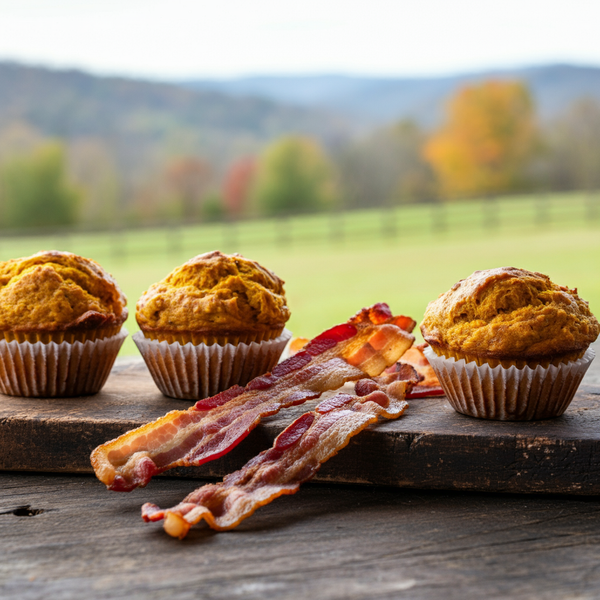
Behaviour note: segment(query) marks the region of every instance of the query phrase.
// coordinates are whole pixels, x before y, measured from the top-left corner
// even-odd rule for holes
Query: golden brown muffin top
[[[512,267],[503,267],[484,271],[476,271],[469,277],[456,283],[450,290],[428,305],[421,327],[424,339],[434,347],[477,357],[504,359],[542,360],[547,357],[565,355],[582,351],[596,339],[600,331],[599,323],[591,313],[587,302],[579,297],[576,290],[554,284],[546,275]]]
[[[31,256],[0,262],[0,331],[52,331],[98,329],[122,324],[127,317],[126,299],[114,279],[96,262],[68,252],[44,251]]]
[[[226,255],[217,250],[193,258],[173,271],[163,280],[151,286],[137,302],[136,317],[139,325],[144,331],[227,332],[243,332],[282,328],[290,316],[285,297],[284,282],[276,275],[255,261],[247,259],[238,254]]]

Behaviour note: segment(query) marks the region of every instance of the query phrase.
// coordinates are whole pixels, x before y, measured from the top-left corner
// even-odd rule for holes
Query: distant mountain
[[[75,70],[56,70],[0,61],[0,130],[15,121],[26,121],[44,135],[66,138],[98,137],[109,141],[113,146],[126,147],[130,156],[154,146],[174,152],[194,152],[226,160],[233,155],[257,150],[268,140],[283,134],[293,132],[316,136],[326,143],[335,143],[355,131],[356,124],[325,109],[294,105],[260,97],[234,96],[218,90],[187,89],[179,85],[115,77],[99,77]]]
[[[239,156],[259,152],[266,142],[283,134],[296,133],[314,136],[330,147],[341,145],[350,138],[373,127],[407,117],[413,118],[425,125],[433,125],[442,118],[444,102],[459,86],[491,78],[519,78],[529,84],[543,118],[554,115],[582,96],[600,97],[600,68],[557,65],[433,78],[377,78],[342,76],[245,77],[226,81],[204,80],[163,83],[119,77],[99,77],[76,70],[58,70],[0,61],[0,134],[8,125],[17,121],[27,122],[42,134],[67,139],[100,138],[107,144],[122,169],[129,171],[166,155],[190,153],[202,155],[222,166]]]
[[[549,118],[566,108],[573,101],[584,96],[600,99],[600,67],[589,67],[569,65],[548,65],[543,66],[506,70],[498,70],[444,77],[404,78],[377,78],[334,75],[306,76],[277,76],[245,77],[227,80],[213,80],[203,79],[181,82],[185,88],[207,91],[217,91],[240,97],[251,97],[268,99],[298,106],[326,109],[376,124],[404,118],[412,118],[426,125],[434,124],[441,119],[445,102],[450,94],[460,86],[489,79],[520,79],[528,84],[542,118]]]

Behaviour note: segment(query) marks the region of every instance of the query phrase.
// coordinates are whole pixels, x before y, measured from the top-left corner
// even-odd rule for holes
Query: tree
[[[544,128],[545,153],[538,170],[538,175],[547,188],[562,190],[600,190],[600,102],[588,97],[575,102],[561,115]]]
[[[57,142],[49,142],[40,146],[30,155],[14,157],[5,161],[0,172],[0,195],[2,199],[4,221],[7,226],[23,228],[39,226],[58,226],[74,224],[77,218],[80,201],[80,192],[67,180],[64,146]]]
[[[410,202],[431,200],[435,192],[434,188],[435,178],[428,163],[420,156],[425,139],[425,134],[414,121],[404,120],[392,126],[383,128],[356,142],[338,154],[338,163],[341,174],[342,190],[345,207],[389,206],[404,201]]]
[[[32,125],[25,121],[16,120],[8,123],[0,131],[0,163],[8,159],[18,155],[20,156],[32,153],[36,148],[46,141],[41,133],[36,130]]]
[[[70,142],[67,147],[67,152],[69,175],[81,191],[83,196],[80,217],[83,223],[91,224],[95,227],[113,225],[123,216],[121,204],[123,194],[121,176],[109,147],[101,138],[80,138]]]
[[[204,220],[208,222],[213,222],[223,220],[225,213],[225,209],[222,196],[214,191],[205,196],[202,208],[202,215]]]
[[[481,84],[463,88],[450,100],[447,121],[438,132],[434,134],[424,148],[424,155],[437,174],[442,194],[447,197],[504,192],[523,188],[526,182],[525,173],[537,147],[537,136],[533,104],[526,86],[520,82],[502,81],[488,81]]]
[[[260,160],[254,194],[258,207],[267,214],[274,215],[303,213],[321,210],[335,203],[336,189],[333,169],[329,160],[317,142],[308,138],[296,136],[287,136],[273,142],[265,151]]]
[[[167,180],[181,208],[182,216],[187,219],[197,217],[200,212],[203,197],[208,191],[212,181],[212,167],[206,160],[196,157],[188,156],[175,159],[167,167]]]
[[[224,205],[228,214],[234,217],[239,217],[245,210],[249,201],[253,183],[255,179],[257,168],[257,164],[255,158],[243,158],[232,164],[225,175],[222,194]]]

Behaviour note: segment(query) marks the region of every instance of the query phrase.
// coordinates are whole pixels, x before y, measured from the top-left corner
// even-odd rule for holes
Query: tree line
[[[489,81],[460,89],[449,99],[444,122],[429,130],[408,119],[387,125],[344,144],[325,146],[314,138],[289,135],[272,140],[258,155],[240,155],[218,165],[201,156],[169,152],[168,148],[147,157],[144,168],[117,164],[108,147],[98,138],[71,140],[47,139],[22,121],[0,129],[0,227],[20,229],[31,227],[56,227],[80,224],[98,227],[133,224],[236,219],[254,216],[278,216],[320,211],[388,206],[412,202],[433,202],[516,193],[600,189],[600,102],[583,98],[554,120],[541,123],[527,87],[519,81]]]

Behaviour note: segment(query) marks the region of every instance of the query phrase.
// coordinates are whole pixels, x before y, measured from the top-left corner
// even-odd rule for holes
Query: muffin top
[[[193,258],[173,271],[163,280],[151,286],[138,301],[136,309],[136,318],[142,330],[169,332],[214,332],[226,334],[282,328],[291,315],[286,303],[283,281],[273,273],[256,262],[245,258],[238,254],[226,255],[217,250]]]
[[[98,329],[122,324],[127,319],[126,299],[114,279],[96,262],[68,252],[44,251],[29,257],[0,262],[0,331],[57,331]]]
[[[581,352],[596,339],[600,331],[599,323],[591,313],[587,302],[579,297],[576,290],[554,284],[546,275],[512,267],[504,267],[474,272],[470,277],[460,281],[428,305],[421,327],[424,339],[435,348],[482,358],[536,360]]]

